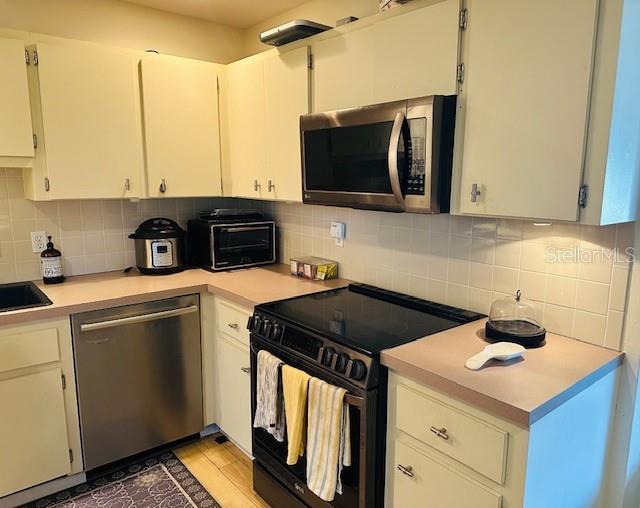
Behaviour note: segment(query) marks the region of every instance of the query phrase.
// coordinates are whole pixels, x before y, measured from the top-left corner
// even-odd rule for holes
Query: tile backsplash
[[[290,257],[312,254],[339,261],[341,276],[439,302],[488,314],[492,300],[514,294],[519,288],[525,297],[539,302],[545,327],[550,331],[616,349],[621,348],[621,336],[631,258],[627,248],[633,245],[633,224],[599,227],[562,223],[539,227],[528,221],[436,215],[399,214],[307,205],[274,203],[262,205],[272,212],[280,228],[280,259],[286,263]],[[346,222],[346,236],[344,247],[337,247],[329,235],[330,221]]]
[[[20,169],[0,169],[0,283],[22,280],[35,280],[40,278],[39,253],[32,252],[30,235],[32,231],[45,231],[52,236],[55,246],[62,251],[66,276],[120,270],[135,264],[133,241],[127,237],[145,219],[161,216],[177,220],[184,228],[188,219],[196,216],[198,211],[227,205],[230,200],[221,198],[203,199],[168,199],[133,202],[126,200],[95,200],[34,202],[24,199],[22,176]]]
[[[143,220],[157,216],[172,218],[183,225],[199,211],[216,207],[255,207],[272,216],[277,222],[280,234],[279,258],[283,263],[296,256],[312,254],[339,261],[341,276],[443,303],[488,313],[492,301],[520,289],[523,295],[540,303],[544,324],[550,331],[619,350],[630,269],[630,258],[625,250],[633,244],[633,224],[595,227],[561,223],[541,227],[525,221],[436,215],[399,214],[329,207],[220,198],[202,199],[168,199],[131,202],[126,200],[33,202],[24,199],[21,170],[0,169],[0,282],[39,279],[39,254],[31,252],[30,231],[46,230],[63,254],[65,275],[76,275],[123,269],[134,264],[133,241],[126,238]],[[328,234],[331,220],[347,224],[344,248],[338,247]]]

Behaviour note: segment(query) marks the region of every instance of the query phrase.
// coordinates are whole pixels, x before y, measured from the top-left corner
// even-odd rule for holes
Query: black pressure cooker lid
[[[181,238],[185,235],[185,231],[173,220],[164,218],[153,218],[145,221],[139,225],[135,232],[128,236],[129,238],[136,239],[154,239],[177,238]]]

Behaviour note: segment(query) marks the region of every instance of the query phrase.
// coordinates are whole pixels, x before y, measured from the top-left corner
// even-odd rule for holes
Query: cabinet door
[[[34,153],[33,145],[31,115],[28,84],[25,57],[25,49],[23,41],[19,40],[0,38],[0,95],[0,157],[33,157]]]
[[[460,104],[464,107],[464,140],[458,139],[458,157],[462,157],[459,202],[460,212],[472,214],[575,221],[577,217],[577,202],[582,173],[598,0],[544,0],[533,2],[522,0],[469,0],[469,23],[463,38],[464,83],[461,88]],[[470,192],[474,183],[480,192],[473,204]]]
[[[421,453],[400,441],[395,441],[392,479],[393,481],[392,507],[401,508],[415,505],[417,499],[428,500],[428,506],[443,508],[471,507],[478,508],[499,508],[502,504],[502,496],[479,483],[449,467]]]
[[[260,198],[266,194],[266,146],[264,117],[265,113],[264,94],[264,68],[261,54],[227,65],[227,116],[228,138],[227,163],[231,186],[231,195],[235,197]]]
[[[142,168],[142,143],[140,125],[138,83],[134,61],[127,53],[77,43],[57,46],[38,43],[38,80],[46,159],[46,170],[50,183],[50,197],[56,199],[91,198],[119,198],[140,195]]]
[[[271,199],[302,202],[300,131],[299,115],[309,113],[309,72],[307,62],[309,48],[303,47],[289,52],[273,55],[264,60],[265,127],[267,154],[267,174],[273,185],[270,190],[267,186],[267,196]]]
[[[1,497],[28,487],[69,474],[71,470],[66,419],[60,368],[53,369],[0,381],[0,405],[3,409],[0,415],[0,492]]]
[[[218,99],[218,81],[219,65],[202,62],[149,56],[140,62],[147,183],[149,196],[162,197],[216,196],[221,194],[220,151]],[[165,192],[160,190],[163,181]]]
[[[216,422],[223,432],[245,451],[251,454],[251,407],[250,358],[249,349],[234,339],[219,333],[216,348],[216,358],[217,362],[216,375],[217,397]]]
[[[458,24],[459,4],[458,0],[447,0],[439,3],[398,15],[389,16],[366,28],[349,30],[340,36],[322,41],[313,46],[314,60],[314,111],[319,112],[437,94],[451,95],[456,93],[456,73],[458,49]]]

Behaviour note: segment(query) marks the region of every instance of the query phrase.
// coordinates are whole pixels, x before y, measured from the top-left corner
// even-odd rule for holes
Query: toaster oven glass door
[[[240,267],[275,262],[275,248],[274,227],[273,223],[259,223],[261,224],[217,226],[212,228],[213,264],[213,269],[224,269],[232,267]]]

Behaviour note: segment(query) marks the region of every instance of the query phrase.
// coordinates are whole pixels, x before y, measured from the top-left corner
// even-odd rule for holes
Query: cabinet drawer
[[[34,330],[0,336],[0,372],[4,372],[17,369],[53,362],[59,361],[60,357],[58,343],[58,331],[55,327],[50,329]]]
[[[248,346],[249,344],[249,333],[246,327],[249,318],[251,314],[250,311],[239,308],[222,301],[217,301],[217,319],[219,331],[239,341]]]
[[[430,506],[441,508],[473,507],[478,508],[500,508],[502,504],[502,496],[473,480],[421,453],[400,441],[396,441],[394,448],[393,475],[393,492],[392,507],[402,508],[416,505],[417,500],[424,500]]]
[[[415,390],[400,384],[397,387],[397,428],[471,468],[495,482],[504,483],[508,437],[507,432],[475,417],[457,410]]]

